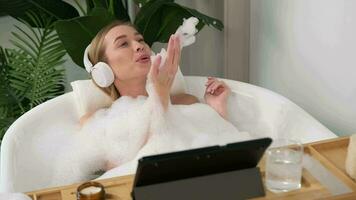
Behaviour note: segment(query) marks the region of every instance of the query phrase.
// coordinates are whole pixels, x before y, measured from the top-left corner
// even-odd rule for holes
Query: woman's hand
[[[170,90],[174,80],[176,72],[177,72],[180,59],[180,55],[181,51],[179,37],[172,35],[169,40],[168,44],[167,57],[164,65],[160,69],[159,67],[161,62],[161,58],[159,55],[153,62],[151,66],[150,71],[148,76],[152,82],[157,93],[161,101],[162,105],[165,110],[167,109],[170,97]]]
[[[219,113],[222,117],[226,119],[227,117],[227,100],[230,93],[230,89],[224,82],[212,77],[208,77],[208,79],[205,85],[206,87],[205,93],[204,97],[207,104],[209,105]]]

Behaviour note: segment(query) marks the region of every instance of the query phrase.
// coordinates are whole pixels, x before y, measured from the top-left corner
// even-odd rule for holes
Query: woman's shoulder
[[[171,102],[172,104],[185,105],[190,105],[195,103],[199,103],[199,102],[198,98],[193,95],[185,93],[181,93],[183,94],[171,95]]]

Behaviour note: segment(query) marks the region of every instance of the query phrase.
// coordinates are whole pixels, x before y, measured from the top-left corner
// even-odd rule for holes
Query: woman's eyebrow
[[[116,37],[114,41],[115,44],[116,42],[116,41],[120,39],[125,38],[128,36],[126,35],[121,35],[117,37]]]
[[[128,35],[121,35],[115,38],[113,43],[116,43],[117,41],[118,40],[124,38],[128,37],[126,36]],[[136,32],[134,34],[135,36],[139,36],[143,37],[140,33]]]
[[[143,37],[140,33],[136,32],[134,34],[136,37],[137,35]]]

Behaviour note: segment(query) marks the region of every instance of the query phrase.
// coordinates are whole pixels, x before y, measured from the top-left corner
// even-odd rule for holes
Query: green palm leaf
[[[64,70],[61,66],[64,62],[65,50],[57,34],[54,29],[53,23],[48,19],[34,13],[28,13],[28,19],[34,20],[30,23],[23,20],[24,28],[16,27],[16,31],[12,33],[12,44],[16,47],[13,49],[7,49],[3,50],[0,46],[0,139],[9,126],[21,115],[35,106],[40,104],[45,101],[64,93]],[[34,24],[38,27],[44,27],[40,29],[34,28],[29,24]]]
[[[16,93],[10,85],[9,75],[10,67],[8,64],[7,53],[8,52],[1,47],[0,48],[0,103],[0,138],[2,138],[4,134],[7,129],[12,123],[16,118],[16,116],[18,116],[22,114],[25,110],[21,104],[21,100],[18,97],[22,95]]]
[[[5,50],[4,49],[0,47],[0,94],[2,94],[0,97],[0,106],[10,105],[11,104],[16,103],[20,103],[20,100],[17,98],[18,96],[12,89],[10,85],[10,82],[8,74],[9,74],[10,68],[8,64],[8,62]]]
[[[28,22],[24,21],[22,22],[26,25],[24,29],[19,27],[16,28],[22,33],[31,33],[29,34],[24,34],[12,33],[14,37],[13,44],[21,50],[17,51],[11,51],[10,58],[10,64],[13,69],[10,75],[11,79],[11,86],[17,90],[29,101],[29,107],[31,108],[47,100],[63,93],[64,75],[64,69],[58,67],[64,62],[63,57],[65,55],[65,51],[55,31],[52,23],[46,19],[42,19],[34,14],[30,12],[29,17],[37,27],[45,27],[41,29],[34,30]],[[27,40],[31,35],[33,39]]]
[[[13,113],[9,110],[10,108],[11,107],[1,106],[0,107],[0,138],[3,138],[3,136],[8,128],[13,122],[16,118],[8,114]]]

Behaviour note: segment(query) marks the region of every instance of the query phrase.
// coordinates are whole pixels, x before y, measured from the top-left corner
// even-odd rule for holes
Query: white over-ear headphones
[[[114,75],[109,65],[104,62],[100,62],[96,63],[93,67],[93,65],[89,59],[89,55],[88,52],[90,48],[90,43],[86,49],[85,49],[83,61],[87,72],[90,73],[93,79],[98,86],[103,87],[109,87],[114,81]]]

